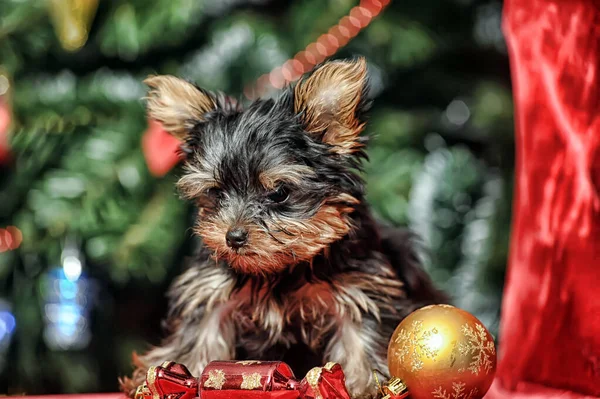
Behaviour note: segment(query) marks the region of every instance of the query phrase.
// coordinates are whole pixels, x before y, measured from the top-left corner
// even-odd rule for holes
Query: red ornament
[[[204,370],[201,377],[197,379],[182,365],[171,362],[165,362],[162,366],[149,368],[145,384],[139,387],[135,395],[135,399],[191,399],[198,397],[202,399],[257,399],[261,398],[286,399],[351,399],[345,387],[345,378],[340,365],[335,363],[329,363],[324,367],[315,368],[309,371],[304,379],[300,381],[296,380],[292,371],[288,365],[282,362],[242,361],[216,361],[209,364]]]
[[[10,107],[7,101],[0,97],[0,165],[8,163],[11,157],[10,156],[9,140],[8,136],[9,128],[11,121],[11,112]]]
[[[146,161],[151,174],[157,177],[161,177],[168,173],[180,160],[178,150],[181,142],[164,130],[159,122],[153,120],[149,120],[149,126],[142,139],[142,147]]]

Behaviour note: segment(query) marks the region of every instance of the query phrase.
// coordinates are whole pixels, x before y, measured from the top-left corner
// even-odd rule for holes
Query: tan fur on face
[[[209,173],[204,169],[198,167],[193,164],[187,163],[185,166],[186,172],[179,180],[177,183],[177,187],[183,198],[190,200],[196,199],[211,188],[217,187],[218,185],[213,175]]]
[[[216,259],[225,259],[234,267],[245,273],[252,274],[268,274],[275,273],[303,261],[308,261],[330,244],[344,237],[351,230],[352,225],[348,215],[354,210],[350,205],[336,204],[323,204],[312,218],[303,220],[290,219],[281,217],[274,221],[267,222],[270,235],[259,225],[245,225],[249,232],[248,244],[237,252],[233,251],[226,246],[225,237],[227,230],[232,226],[232,221],[223,216],[219,216],[200,220],[194,231],[203,238],[205,244],[214,249]],[[343,195],[338,198],[350,203],[357,203],[357,200],[348,195]]]
[[[354,62],[342,61],[329,62],[317,70],[310,76],[299,83],[295,88],[295,112],[302,113],[307,132],[318,134],[325,132],[322,138],[324,142],[334,146],[333,151],[344,154],[352,153],[362,145],[356,139],[365,126],[356,117],[356,112],[364,88],[367,69],[365,60],[361,58]]]
[[[143,82],[150,87],[147,99],[147,107],[149,117],[162,123],[163,128],[178,138],[182,139],[188,134],[190,129],[198,122],[204,120],[204,115],[208,112],[216,108],[216,104],[210,95],[184,80],[168,75],[163,75],[159,76],[150,76]]]
[[[263,172],[259,176],[259,180],[263,186],[268,190],[275,190],[280,183],[287,183],[300,185],[303,180],[314,175],[315,174],[314,170],[307,166],[303,165],[281,165]]]

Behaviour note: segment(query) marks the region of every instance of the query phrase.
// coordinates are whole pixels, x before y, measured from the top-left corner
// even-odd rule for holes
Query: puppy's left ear
[[[359,108],[363,102],[363,98],[367,83],[366,79],[367,73],[366,62],[364,58],[360,58],[354,61],[334,61],[326,63],[317,69],[308,77],[299,82],[294,89],[294,102],[295,112],[301,114],[306,131],[320,137],[322,141],[332,146],[332,150],[339,154],[349,154],[357,150],[361,147],[358,137],[365,125],[358,117]]]
[[[209,93],[182,79],[167,75],[161,75],[157,76],[151,76],[144,80],[144,83],[149,86],[150,90],[147,98],[147,108],[149,117],[162,123],[164,129],[179,139],[184,139],[192,128],[198,123],[205,120],[205,115],[217,107],[215,98]]]

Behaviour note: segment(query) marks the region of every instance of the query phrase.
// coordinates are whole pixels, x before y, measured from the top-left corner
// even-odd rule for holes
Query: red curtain
[[[584,397],[600,396],[600,13],[600,2],[593,0],[505,0],[504,29],[509,48],[516,114],[516,145],[517,157],[513,224],[508,275],[503,303],[499,362],[497,380],[487,397]]]

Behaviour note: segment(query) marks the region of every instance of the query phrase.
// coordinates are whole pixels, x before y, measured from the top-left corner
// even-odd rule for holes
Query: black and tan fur
[[[357,172],[364,157],[364,139],[359,136],[365,125],[362,117],[366,109],[367,73],[365,60],[327,62],[275,100],[257,100],[244,109],[228,96],[211,94],[175,77],[155,76],[145,81],[151,88],[147,105],[150,117],[161,121],[166,129],[184,141],[185,172],[178,185],[183,196],[199,206],[195,231],[204,242],[193,265],[175,281],[169,292],[170,312],[167,321],[170,336],[160,345],[137,359],[135,377],[123,380],[123,388],[130,393],[143,380],[146,368],[170,360],[185,364],[197,376],[209,361],[233,359],[287,360],[299,374],[331,360],[342,364],[349,390],[354,397],[369,397],[375,393],[371,369],[386,370],[387,343],[395,327],[404,316],[421,306],[445,301],[419,266],[410,233],[381,225],[372,218],[364,199],[364,185]],[[227,231],[242,231],[243,245],[233,247]]]

